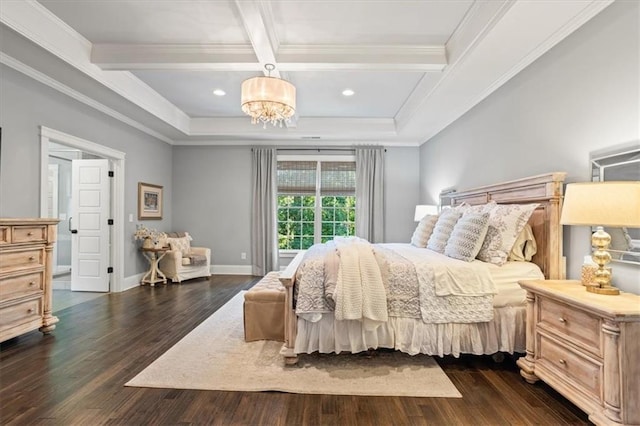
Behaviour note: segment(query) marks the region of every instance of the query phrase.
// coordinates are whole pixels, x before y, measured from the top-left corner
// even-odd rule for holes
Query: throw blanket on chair
[[[206,265],[207,261],[206,256],[204,255],[194,254],[190,253],[186,256],[184,256],[189,258],[189,264],[193,266],[201,266]]]
[[[388,320],[386,292],[379,267],[371,245],[367,241],[357,238],[336,238],[335,242],[340,259],[335,294],[335,319],[340,320],[363,320],[363,327],[367,330],[373,330]]]

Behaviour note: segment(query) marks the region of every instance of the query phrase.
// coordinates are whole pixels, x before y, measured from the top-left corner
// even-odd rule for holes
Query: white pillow
[[[465,213],[456,223],[453,229],[444,251],[445,256],[469,262],[474,260],[481,248],[489,226],[490,213]]]
[[[462,216],[462,212],[455,209],[447,209],[441,212],[436,223],[433,231],[427,243],[427,248],[443,254],[448,240],[458,219]]]
[[[190,238],[187,234],[187,236],[178,238],[167,238],[167,241],[171,250],[176,251],[180,251],[183,257],[188,255],[191,251],[190,242]]]
[[[436,223],[438,219],[438,215],[425,215],[420,221],[415,230],[412,236],[411,240],[411,244],[417,247],[423,248],[426,247],[427,242],[432,233]]]
[[[518,236],[510,252],[508,260],[513,261],[531,261],[533,256],[537,253],[537,245],[531,226],[527,223]]]
[[[539,204],[498,204],[492,208],[490,212],[489,227],[483,244],[477,257],[480,260],[500,266],[506,263],[509,254],[518,236],[527,223],[531,215]]]

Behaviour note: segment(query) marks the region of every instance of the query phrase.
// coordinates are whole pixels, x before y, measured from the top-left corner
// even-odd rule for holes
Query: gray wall
[[[420,147],[420,195],[423,203],[436,201],[440,190],[452,186],[460,189],[553,171],[567,171],[567,182],[590,181],[589,152],[636,140],[640,137],[639,126],[640,106],[639,26],[640,2],[618,2],[614,3],[438,135]],[[564,233],[564,251],[568,264],[567,277],[578,279],[583,256],[590,252],[590,228],[566,226]],[[614,284],[625,290],[640,293],[640,270],[637,266],[613,264]]]
[[[0,66],[0,125],[2,129],[2,152],[0,170],[0,217],[40,217],[40,147],[39,126],[43,125],[126,153],[125,212],[137,218],[137,183],[141,181],[161,185],[165,187],[164,216],[163,221],[146,221],[147,225],[161,229],[170,227],[172,220],[171,178],[172,174],[172,151],[169,145],[86,106],[5,66]],[[132,238],[136,221],[125,225],[125,277],[145,271],[148,266],[138,251]]]
[[[250,265],[251,163],[251,147],[223,147],[215,146],[181,147],[175,146],[173,152],[173,215],[173,228],[177,231],[189,231],[194,239],[193,244],[212,248],[212,265]],[[385,242],[408,242],[416,225],[412,220],[419,193],[419,165],[418,148],[388,148],[385,157]],[[243,261],[239,255],[243,252],[247,253],[247,259]]]

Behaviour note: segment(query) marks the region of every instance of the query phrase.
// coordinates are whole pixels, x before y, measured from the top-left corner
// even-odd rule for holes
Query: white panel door
[[[110,186],[108,174],[109,165],[107,159],[90,160],[72,160],[72,206],[71,210],[72,250],[71,291],[109,292],[109,277],[107,270],[109,263],[109,226],[107,222],[109,218],[110,208]]]

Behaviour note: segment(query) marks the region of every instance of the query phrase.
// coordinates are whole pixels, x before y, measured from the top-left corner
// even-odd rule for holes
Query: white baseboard
[[[120,291],[124,291],[140,286],[140,282],[145,274],[147,272],[143,272],[143,273],[138,274],[127,277],[124,278],[123,283],[123,287]]]
[[[210,270],[212,274],[217,275],[252,275],[252,265],[211,265]]]
[[[52,282],[52,289],[55,290],[70,290],[70,281],[68,280],[55,280],[55,278]]]
[[[210,272],[215,275],[252,275],[252,269],[251,265],[211,265]],[[122,292],[139,286],[142,278],[146,272],[130,276],[124,278]]]

